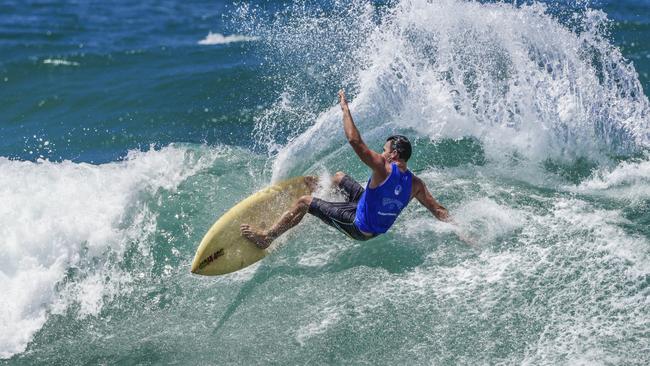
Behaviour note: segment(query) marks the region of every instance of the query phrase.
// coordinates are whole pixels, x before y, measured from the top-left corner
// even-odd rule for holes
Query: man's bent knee
[[[345,172],[339,171],[337,172],[336,172],[332,179],[333,183],[337,186],[339,186],[342,180],[345,176],[347,174],[343,173]]]
[[[300,197],[297,202],[297,206],[302,210],[307,210],[311,204],[313,197],[310,195],[306,195]]]

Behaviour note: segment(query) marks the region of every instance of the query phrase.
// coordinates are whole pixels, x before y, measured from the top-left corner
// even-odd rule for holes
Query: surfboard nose
[[[200,270],[199,267],[200,261],[194,260],[191,266],[191,273],[196,274],[200,274],[199,271]]]
[[[200,266],[201,261],[200,258],[201,257],[200,253],[197,253],[194,258],[192,262],[190,271],[194,274],[201,274],[200,271],[201,267]]]

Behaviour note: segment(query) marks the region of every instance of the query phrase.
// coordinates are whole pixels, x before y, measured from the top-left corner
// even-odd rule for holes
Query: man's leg
[[[307,212],[312,200],[311,194],[318,188],[318,176],[306,176],[304,180],[310,191],[310,195],[304,196],[298,199],[290,209],[283,214],[280,218],[270,229],[265,231],[255,228],[248,224],[244,224],[240,225],[240,230],[241,234],[262,249],[269,247],[271,242],[285,232],[299,223]]]
[[[339,171],[332,177],[332,184],[336,187],[342,189],[346,193],[347,197],[347,202],[357,202],[361,197],[365,189],[357,182],[349,176],[343,172]]]
[[[299,224],[309,210],[313,198],[310,194],[299,198],[293,206],[281,216],[281,217],[270,229],[265,231],[253,227],[247,224],[242,224],[240,227],[241,234],[262,249],[266,248],[278,237],[290,229]],[[363,188],[351,178],[344,173],[339,171],[332,178],[332,183],[336,186],[343,189],[348,195],[348,202],[356,202],[360,197],[363,192]],[[309,176],[304,178],[312,193],[316,190],[318,182],[318,177]],[[329,216],[317,215],[322,220],[331,225],[331,219]]]
[[[301,196],[289,210],[284,213],[281,217],[272,227],[265,231],[254,228],[247,224],[242,224],[240,227],[241,234],[262,249],[267,248],[272,242],[274,240],[285,232],[299,224],[307,212],[312,201],[312,196]]]
[[[332,175],[332,183],[335,187],[339,187],[344,176],[345,178],[346,174],[344,172],[340,171],[337,171],[333,177]]]

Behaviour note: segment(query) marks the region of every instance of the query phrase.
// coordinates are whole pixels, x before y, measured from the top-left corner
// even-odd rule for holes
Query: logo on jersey
[[[402,190],[402,186],[401,185],[397,185],[395,188],[394,193],[396,196],[400,194]]]

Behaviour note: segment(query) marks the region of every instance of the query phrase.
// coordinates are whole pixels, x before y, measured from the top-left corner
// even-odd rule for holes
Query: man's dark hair
[[[412,153],[412,149],[411,144],[407,137],[400,135],[393,135],[388,137],[386,141],[390,141],[392,149],[397,151],[400,158],[401,159],[406,162],[410,157]]]

